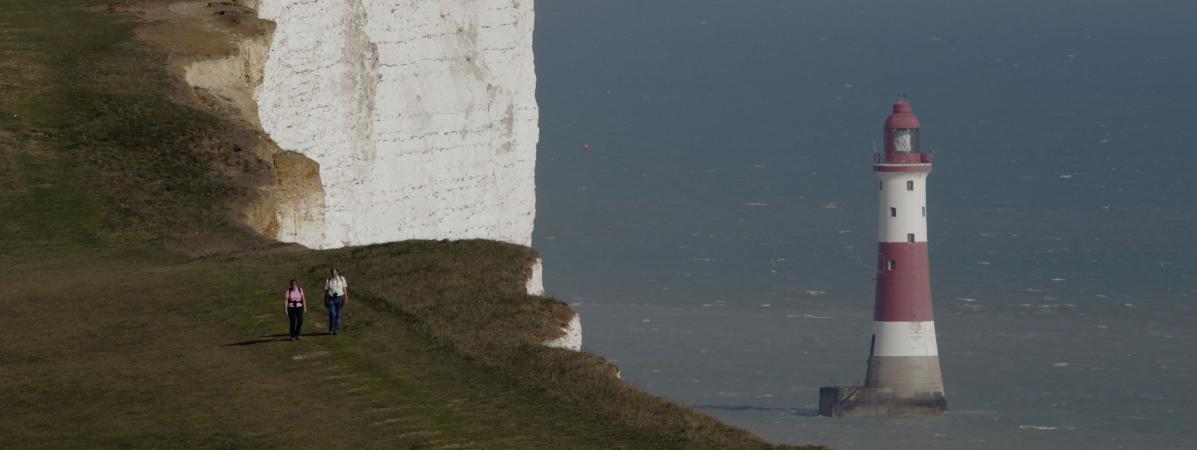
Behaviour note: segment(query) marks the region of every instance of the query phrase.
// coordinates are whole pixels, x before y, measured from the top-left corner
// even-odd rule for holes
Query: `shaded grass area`
[[[0,72],[2,117],[0,125],[25,143],[50,152],[22,163],[45,170],[27,170],[14,176],[34,191],[22,204],[5,205],[38,214],[14,224],[22,236],[36,235],[35,249],[69,236],[71,243],[95,243],[101,232],[108,241],[161,246],[196,253],[211,245],[208,253],[262,247],[266,241],[240,230],[244,227],[229,219],[228,200],[250,194],[231,179],[213,173],[214,157],[195,150],[198,142],[208,136],[232,132],[232,125],[187,104],[188,92],[160,63],[162,56],[132,40],[132,24],[118,24],[114,18],[85,10],[95,2],[84,0],[7,0],[0,39],[4,48]],[[45,200],[76,202],[75,208],[46,208]],[[37,193],[54,192],[54,200]]]
[[[537,342],[549,334],[562,303],[522,293],[528,248],[487,241],[437,242],[421,241],[321,252],[267,242],[230,219],[229,206],[247,189],[213,169],[216,156],[194,150],[198,142],[229,130],[229,123],[192,105],[188,92],[162,68],[161,56],[132,40],[132,24],[88,10],[87,0],[6,0],[0,20],[0,218],[0,309],[5,342],[0,351],[0,397],[7,413],[0,423],[0,448],[621,448],[771,448],[754,436],[640,391],[616,379],[606,361],[591,355],[541,347]],[[299,278],[314,297],[329,266],[340,266],[350,279],[353,294],[342,336],[324,336],[323,308],[314,300],[301,342],[288,342],[280,295],[289,278]]]

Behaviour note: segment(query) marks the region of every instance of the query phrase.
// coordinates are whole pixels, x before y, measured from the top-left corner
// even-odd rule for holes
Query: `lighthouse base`
[[[877,388],[858,386],[836,386],[832,387],[821,387],[820,391],[819,414],[828,417],[853,417],[908,414],[931,415],[942,415],[946,409],[946,402],[942,393],[920,395],[913,397],[897,397],[891,388]]]

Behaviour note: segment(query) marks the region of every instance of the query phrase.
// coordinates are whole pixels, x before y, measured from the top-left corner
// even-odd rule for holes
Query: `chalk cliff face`
[[[562,336],[556,339],[543,343],[549,347],[566,349],[569,350],[580,351],[582,347],[582,332],[580,316],[575,314],[571,319],[568,325],[564,327]]]
[[[327,248],[403,240],[484,238],[530,245],[535,211],[534,173],[538,130],[533,53],[533,0],[261,0],[258,15],[277,24],[256,98],[261,126],[282,149],[304,155],[317,163],[323,198],[279,211],[277,238],[316,248]],[[528,290],[540,290],[538,266]]]

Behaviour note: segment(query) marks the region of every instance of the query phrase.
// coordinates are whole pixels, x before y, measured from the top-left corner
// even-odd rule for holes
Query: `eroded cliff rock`
[[[263,71],[275,28],[273,23],[257,18],[257,0],[198,1],[178,0],[106,5],[104,11],[133,17],[144,23],[136,29],[139,38],[165,51],[168,64],[190,88],[189,100],[230,120],[221,132],[204,138],[199,150],[216,154],[217,172],[245,188],[246,196],[234,199],[230,208],[238,219],[269,238],[290,241],[299,235],[312,233],[313,223],[322,223],[324,211],[324,194],[318,164],[305,156],[279,148],[261,128],[254,94],[263,81]]]
[[[576,312],[567,325],[563,329],[563,335],[558,338],[545,342],[544,345],[551,347],[571,350],[580,351],[582,347],[582,331],[580,317]]]
[[[483,238],[530,245],[535,210],[534,175],[538,131],[532,39],[534,17],[532,0],[492,0],[262,0],[258,16],[277,23],[255,102],[263,128],[281,148],[312,158],[318,167],[323,196],[323,214],[293,215],[293,225],[277,237],[318,249],[412,239],[450,239]],[[542,292],[538,282],[530,282],[529,292]]]

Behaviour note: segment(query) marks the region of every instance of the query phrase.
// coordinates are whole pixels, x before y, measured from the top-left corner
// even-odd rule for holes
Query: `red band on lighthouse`
[[[880,243],[874,315],[874,321],[894,321],[920,322],[933,320],[927,243]]]

